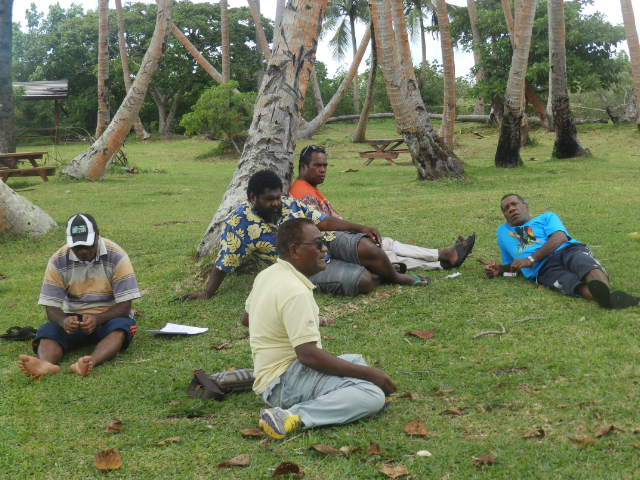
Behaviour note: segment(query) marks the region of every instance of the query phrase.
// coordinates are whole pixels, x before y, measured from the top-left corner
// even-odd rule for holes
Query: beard
[[[276,224],[282,215],[282,207],[276,209],[262,208],[256,205],[254,208],[257,214],[267,222],[269,223]]]

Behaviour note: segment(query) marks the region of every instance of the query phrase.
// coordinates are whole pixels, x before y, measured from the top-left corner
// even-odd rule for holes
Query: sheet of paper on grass
[[[208,331],[208,328],[204,327],[196,327],[185,325],[171,323],[167,323],[162,329],[158,330],[148,330],[148,332],[156,334],[165,335],[195,335],[203,333]]]

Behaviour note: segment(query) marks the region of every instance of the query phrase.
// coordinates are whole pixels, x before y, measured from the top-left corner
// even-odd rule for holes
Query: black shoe
[[[592,280],[587,283],[588,289],[593,297],[601,307],[609,309],[614,308],[612,305],[610,291],[608,286],[604,282],[597,280]]]
[[[634,306],[639,306],[640,302],[640,298],[629,294],[623,291],[613,291],[610,295],[611,308],[616,309],[622,309]]]

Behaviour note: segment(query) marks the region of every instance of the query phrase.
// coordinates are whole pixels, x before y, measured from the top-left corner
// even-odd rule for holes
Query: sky
[[[618,0],[593,0],[593,5],[585,9],[586,13],[602,12],[611,24],[622,24],[622,17]],[[332,52],[328,44],[329,34],[319,44],[316,56],[318,60],[327,64],[329,76],[333,76],[339,69],[348,67],[346,60],[339,61],[332,57]],[[67,8],[72,4],[81,4],[85,10],[95,10],[97,6],[97,0],[37,0],[38,9],[46,13],[49,5],[59,3],[63,8]],[[473,65],[473,58],[471,53],[456,49],[455,54],[455,60],[456,76],[463,76],[468,74]],[[25,12],[34,0],[13,0],[13,22],[19,22],[23,27],[26,25]],[[429,60],[436,60],[441,63],[441,58],[439,41],[427,34],[427,52]],[[276,0],[260,0],[262,15],[273,20],[275,16],[275,10]],[[416,38],[412,43],[412,54],[415,64],[419,63],[421,54],[420,40]],[[640,0],[631,0],[636,18],[636,25],[640,28]],[[227,0],[230,7],[247,6],[246,0]],[[466,0],[447,0],[447,4],[462,6],[466,6]],[[365,26],[363,25],[356,28],[358,38],[363,34]],[[366,70],[366,65],[364,59],[360,66],[360,72]],[[621,48],[628,51],[626,47],[626,42],[622,42]],[[191,0],[196,4],[206,0]],[[365,58],[369,58],[367,53]]]

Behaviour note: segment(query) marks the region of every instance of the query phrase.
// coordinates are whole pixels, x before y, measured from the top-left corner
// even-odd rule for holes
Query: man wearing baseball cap
[[[120,351],[126,349],[136,332],[136,324],[131,311],[132,300],[141,297],[132,265],[126,252],[113,241],[100,236],[98,227],[93,217],[85,213],[79,213],[69,217],[66,230],[66,244],[53,254],[48,263],[38,303],[45,306],[48,322],[40,327],[33,343],[33,349],[39,358],[20,354],[19,366],[29,376],[37,378],[60,371],[59,363],[65,354],[74,349],[87,345],[96,345],[91,355],[83,356],[70,366],[70,370],[81,376],[87,376],[94,367],[112,358]]]

